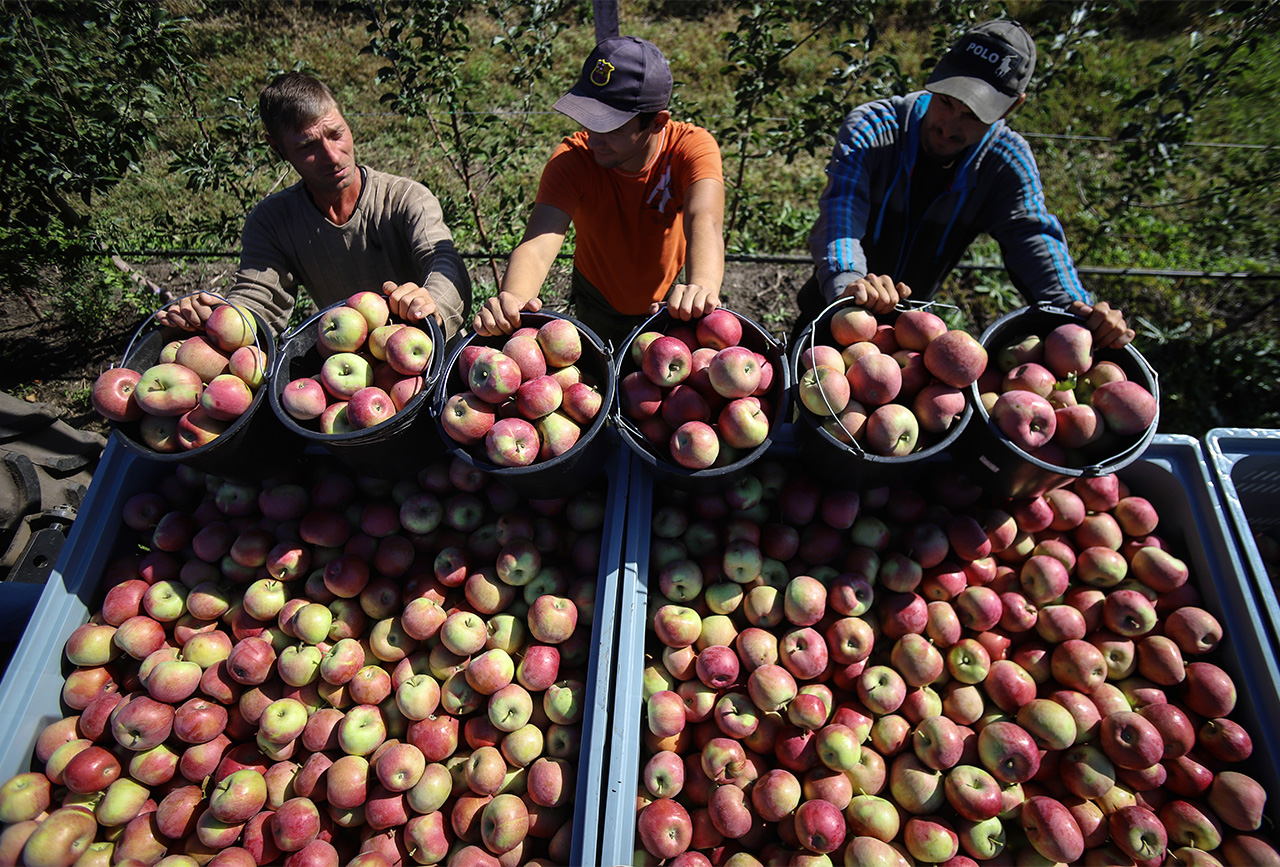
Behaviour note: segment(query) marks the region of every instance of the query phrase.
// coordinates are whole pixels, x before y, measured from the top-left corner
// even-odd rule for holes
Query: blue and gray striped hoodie
[[[923,91],[862,104],[846,117],[827,168],[828,183],[820,199],[818,219],[809,240],[824,298],[834,300],[845,286],[868,273],[887,275],[912,287],[912,301],[930,300],[979,232],[988,234],[999,243],[1008,275],[1029,304],[1048,302],[1065,309],[1072,300],[1091,301],[1079,280],[1059,220],[1047,210],[1038,169],[1026,140],[999,120],[983,138],[960,158],[952,183],[919,214],[910,214],[912,176],[918,153],[920,126],[931,96]]]

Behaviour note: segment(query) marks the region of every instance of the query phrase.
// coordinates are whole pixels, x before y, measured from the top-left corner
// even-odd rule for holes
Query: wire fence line
[[[1120,145],[1136,142],[1140,139],[1092,135],[1018,131],[1025,138],[1099,143]],[[1232,142],[1188,141],[1182,146],[1212,149],[1246,149],[1263,151],[1280,147],[1280,143],[1265,144]],[[524,111],[496,110],[457,112],[442,112],[442,114],[456,114],[460,116],[550,116],[560,114],[553,111]],[[208,114],[191,117],[187,116],[169,115],[158,117],[158,121],[182,121],[195,119],[199,121],[220,120],[237,116],[228,114]],[[394,118],[403,119],[402,115],[392,112],[343,112],[346,117],[379,118]],[[733,115],[714,114],[705,116],[707,120],[733,118]],[[760,121],[783,122],[791,119],[783,117],[762,117]]]
[[[1115,267],[1076,265],[1077,272],[1084,275],[1147,277],[1178,279],[1210,279],[1226,281],[1280,280],[1280,271],[1263,272],[1125,267]],[[123,257],[166,260],[183,259],[236,260],[239,254],[233,251],[141,249],[118,252]],[[751,264],[812,265],[812,259],[807,256],[788,254],[740,254],[726,253],[724,261]],[[507,259],[512,251],[460,251],[459,255],[465,260]],[[955,266],[958,271],[1002,271],[1005,267],[1001,264],[961,262]],[[555,258],[566,261],[573,259],[573,253],[562,252]]]

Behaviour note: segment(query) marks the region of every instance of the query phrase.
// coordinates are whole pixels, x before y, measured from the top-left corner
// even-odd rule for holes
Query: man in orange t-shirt
[[[673,81],[665,58],[652,43],[633,37],[614,37],[598,44],[585,63],[578,84],[553,106],[585,127],[559,144],[546,164],[524,237],[511,256],[498,295],[484,302],[472,326],[482,336],[509,333],[519,326],[521,311],[537,311],[542,304],[537,296],[572,223],[576,237],[571,293],[577,318],[603,339],[618,344],[664,302],[676,318],[688,321],[717,308],[724,267],[723,219],[724,193],[720,151],[710,132],[691,124],[673,121],[667,108]],[[676,282],[683,267],[686,281]]]

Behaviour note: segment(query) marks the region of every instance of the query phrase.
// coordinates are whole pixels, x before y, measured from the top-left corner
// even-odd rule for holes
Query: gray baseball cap
[[[991,124],[1003,117],[1025,92],[1034,72],[1036,50],[1030,35],[1016,22],[1008,20],[985,22],[970,30],[943,56],[926,82],[925,89],[931,92],[951,96],[963,102],[983,123]]]
[[[659,49],[652,43],[636,37],[620,36],[607,39],[598,44],[585,61],[578,83],[552,106],[576,121],[589,131],[604,133],[614,131],[639,113],[660,111],[667,108],[672,90],[672,75],[667,61]]]

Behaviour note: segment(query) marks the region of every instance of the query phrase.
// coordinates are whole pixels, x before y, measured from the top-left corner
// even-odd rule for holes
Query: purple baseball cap
[[[571,90],[554,104],[554,108],[578,122],[589,131],[604,133],[614,131],[639,113],[660,111],[667,108],[672,90],[672,75],[665,57],[655,45],[638,37],[619,36],[607,39],[598,44],[585,61],[579,80]]]
[[[924,86],[930,92],[951,96],[963,102],[983,123],[992,124],[1006,114],[1026,91],[1034,70],[1036,53],[1033,40],[1017,22],[1006,20],[985,22],[970,30],[940,60]]]

